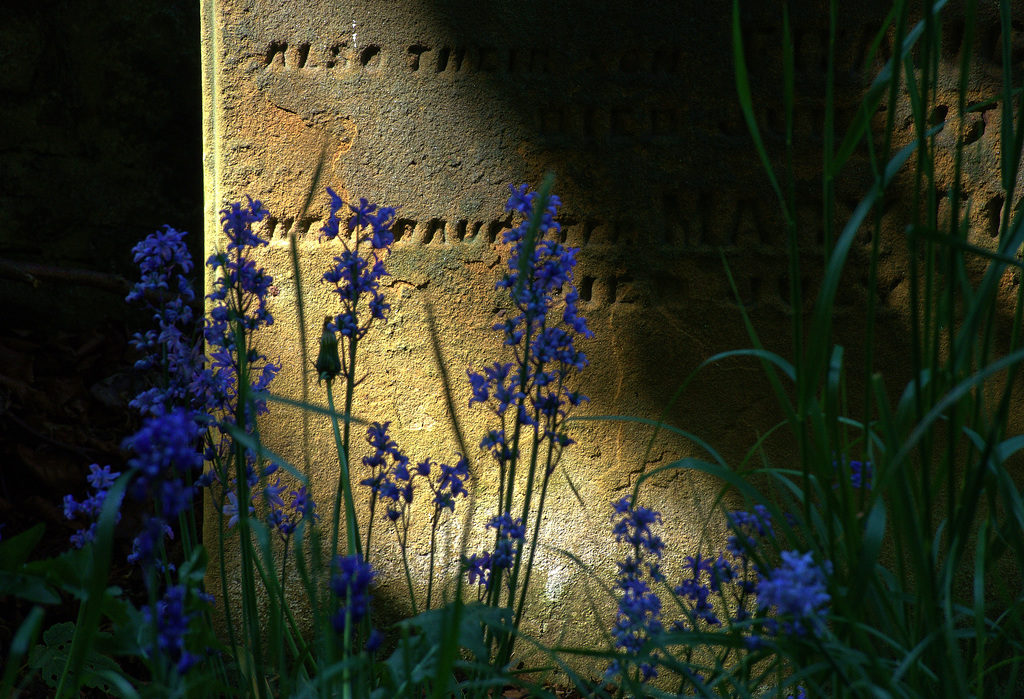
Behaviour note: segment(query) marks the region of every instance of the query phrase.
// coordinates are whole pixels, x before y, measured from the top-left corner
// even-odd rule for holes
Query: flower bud
[[[319,352],[315,367],[319,375],[319,381],[326,380],[330,382],[341,372],[341,364],[339,354],[338,340],[334,331],[329,329],[331,319],[328,315],[324,321],[322,334],[320,339]]]

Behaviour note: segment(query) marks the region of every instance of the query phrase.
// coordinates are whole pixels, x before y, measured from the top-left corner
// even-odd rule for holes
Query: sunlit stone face
[[[258,232],[271,242],[259,258],[276,280],[270,309],[277,321],[255,341],[284,367],[272,390],[323,406],[327,400],[313,370],[323,317],[339,311],[330,286],[321,281],[341,243],[318,239],[328,208],[327,186],[350,202],[362,198],[398,209],[383,288],[392,312],[361,344],[354,414],[368,421],[392,421],[392,436],[411,459],[453,463],[464,448],[471,466],[470,496],[438,532],[438,562],[450,583],[464,540],[471,553],[486,546],[484,525],[496,512],[497,467],[479,444],[494,417],[483,408],[469,409],[468,371],[511,360],[493,327],[511,310],[505,293],[495,289],[509,258],[500,233],[515,222],[503,209],[510,184],[539,183],[546,172],[555,172],[563,242],[580,249],[574,281],[595,339],[578,343],[591,362],[577,382],[591,400],[578,414],[659,417],[691,370],[717,352],[749,346],[738,306],[743,303],[769,349],[788,352],[788,280],[784,227],[771,189],[758,163],[735,98],[729,17],[721,3],[667,1],[642,3],[544,2],[231,2],[216,0],[204,9],[205,151],[209,250],[220,242],[216,210],[248,193],[270,209]],[[613,617],[613,603],[586,571],[557,550],[568,550],[608,581],[621,554],[610,531],[611,502],[628,493],[640,475],[686,456],[708,456],[692,442],[663,432],[649,449],[650,428],[625,422],[580,421],[550,486],[526,627],[553,642],[571,633],[574,644],[597,639]],[[672,405],[666,419],[706,439],[734,461],[781,418],[755,363],[710,367]],[[337,485],[338,461],[328,420],[274,404],[261,433],[271,447],[307,473],[320,513],[329,512]],[[653,478],[641,497],[665,516],[665,539],[681,553],[703,536],[721,534],[722,522],[711,509],[718,483],[691,472],[675,470]],[[746,37],[757,109],[774,158],[781,153],[779,53],[781,18],[771,9],[751,9]],[[409,612],[391,523],[379,520],[371,555],[380,565],[385,614]],[[859,71],[874,22],[866,7],[841,37],[842,96],[859,95]],[[813,103],[827,33],[812,13],[800,22],[797,64]],[[821,161],[818,122],[800,117],[795,152],[811,188]],[[425,497],[411,533],[411,570],[422,595],[428,563],[429,511]],[[803,249],[820,256],[821,224],[812,204],[801,232]],[[357,424],[351,458],[356,482],[368,447]],[[852,315],[863,294],[840,294],[837,315]],[[725,253],[739,292],[738,302],[725,276],[720,251]],[[306,348],[300,347],[297,303],[304,303]],[[357,488],[356,501],[365,531],[368,495]],[[780,442],[768,446],[782,460],[790,446]],[[292,267],[288,245],[296,240],[299,268]],[[443,376],[448,376],[454,412],[447,402]],[[853,184],[840,205],[857,201]],[[605,616],[595,621],[590,598]],[[853,323],[837,332],[855,334]]]

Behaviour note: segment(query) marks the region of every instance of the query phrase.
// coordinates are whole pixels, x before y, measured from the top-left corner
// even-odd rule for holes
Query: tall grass
[[[980,106],[968,97],[978,8],[966,2],[956,115],[999,109],[1002,209],[994,247],[977,244],[963,187],[964,120],[957,123],[951,185],[939,191],[937,136],[952,123],[931,123],[940,83],[941,26],[950,11],[943,2],[895,3],[871,46],[869,64],[893,47],[845,133],[837,130],[834,85],[839,2],[830,2],[821,199],[822,260],[807,260],[798,224],[794,132],[796,93],[793,35],[784,5],[782,38],[785,150],[776,154],[762,139],[744,51],[740,2],[733,0],[732,31],[738,103],[777,199],[787,231],[792,333],[787,356],[766,349],[740,303],[751,346],[710,357],[678,389],[675,402],[701,370],[725,358],[759,362],[778,401],[779,422],[734,465],[687,427],[623,416],[652,428],[652,447],[665,430],[680,434],[706,450],[706,459],[687,458],[642,475],[630,497],[614,504],[616,523],[607,536],[623,545],[624,557],[609,595],[620,604],[604,648],[545,647],[521,632],[550,477],[570,439],[570,409],[584,400],[570,385],[586,363],[571,337],[590,333],[575,311],[572,253],[553,242],[558,201],[549,178],[537,193],[513,188],[509,207],[523,218],[506,236],[514,251],[502,284],[518,318],[497,328],[512,360],[469,375],[474,401],[493,413],[493,427],[481,442],[500,474],[490,551],[466,555],[450,597],[437,601],[433,549],[425,598],[411,579],[407,543],[414,517],[412,489],[434,499],[427,513],[432,542],[466,495],[468,447],[457,424],[460,452],[446,464],[412,460],[355,403],[359,342],[388,316],[378,285],[395,211],[362,203],[347,208],[333,192],[325,233],[339,266],[324,275],[338,293],[342,311],[324,321],[318,348],[302,342],[301,371],[315,365],[323,400],[283,398],[268,388],[278,367],[258,351],[270,278],[249,263],[263,209],[253,201],[223,211],[228,248],[209,262],[222,275],[209,299],[205,362],[193,354],[198,341],[152,278],[147,291],[162,332],[139,344],[156,350],[157,392],[141,402],[145,428],[124,445],[137,455],[123,475],[93,472],[94,498],[64,506],[94,521],[78,548],[51,560],[29,562],[40,528],[0,542],[0,591],[36,604],[10,644],[0,684],[0,697],[15,695],[41,672],[56,697],[71,697],[92,686],[116,696],[485,697],[512,681],[544,696],[533,675],[512,669],[517,647],[535,649],[590,696],[1012,697],[1023,683],[1024,502],[1021,497],[1018,371],[1024,310],[1020,273],[1024,227],[1016,190],[1024,138],[1022,91],[1014,86],[1011,5],[1001,0],[1003,85]],[[641,506],[648,479],[681,468],[717,477],[727,541],[703,541],[698,551],[674,551],[658,536],[659,514]],[[256,418],[268,405],[298,408],[330,424],[336,447],[338,481],[334,501],[316,510],[306,496],[309,473],[266,448]],[[885,236],[906,247],[910,381],[902,387],[877,371],[879,257]],[[413,616],[392,627],[384,644],[372,610],[374,533],[398,536]],[[131,600],[109,582],[110,557],[122,499],[138,496],[153,508],[138,539],[149,599]],[[836,338],[833,309],[853,253],[866,232],[870,238],[862,365],[850,365]],[[834,184],[855,153],[868,153],[873,183],[839,229]],[[893,240],[881,217],[884,196],[909,181],[906,234]],[[45,611],[63,595],[80,600],[78,623],[44,629]],[[193,492],[193,479],[207,488],[208,542],[199,537],[194,510],[177,495]],[[180,239],[172,236],[137,253],[160,264],[174,257]],[[222,573],[215,608],[208,603],[202,577],[210,555]],[[794,460],[780,466],[767,459],[773,439],[795,444]],[[824,270],[806,318],[801,280],[817,267]],[[909,104],[914,136],[903,144],[895,119],[901,100]],[[374,455],[363,460],[357,483],[354,440],[366,427]],[[576,675],[571,668],[580,661],[609,664],[601,679]],[[306,328],[302,280],[293,239],[292,254],[301,328]],[[167,556],[165,524],[184,539],[182,559]],[[671,581],[661,567],[666,557],[688,553],[677,574]],[[452,387],[435,336],[434,351],[449,405]],[[160,428],[170,418],[194,425],[196,437]],[[369,513],[356,510],[358,487],[370,488]],[[162,288],[190,271],[182,260]],[[949,201],[948,222],[936,215],[941,198]],[[307,623],[294,612],[299,599],[311,612]],[[204,476],[194,469],[199,452],[207,459]],[[238,586],[224,573],[236,565]]]
[[[1010,2],[999,2],[1003,78],[1000,92],[969,101],[978,27],[976,2],[967,2],[954,18],[943,2],[896,2],[871,46],[870,66],[885,43],[892,44],[891,57],[870,85],[848,130],[837,132],[833,89],[839,4],[830,1],[822,180],[823,273],[808,319],[802,315],[801,281],[814,266],[799,246],[794,161],[795,80],[793,34],[783,5],[783,102],[786,126],[784,154],[772,153],[762,137],[747,70],[740,3],[733,2],[733,42],[737,95],[753,142],[773,188],[788,231],[792,345],[787,357],[766,350],[740,303],[752,348],[710,357],[697,371],[723,358],[741,355],[760,363],[776,397],[782,422],[777,426],[798,446],[794,462],[779,467],[760,456],[772,436],[757,441],[742,464],[732,466],[707,444],[708,460],[685,459],[642,477],[633,498],[641,497],[641,482],[664,469],[695,469],[722,478],[719,502],[739,499],[775,524],[733,562],[733,573],[756,578],[764,594],[784,550],[802,551],[829,571],[827,613],[817,631],[762,634],[770,606],[721,587],[717,609],[725,624],[694,623],[693,604],[678,588],[663,587],[682,629],[647,634],[642,650],[613,654],[636,667],[648,662],[658,668],[661,687],[704,696],[759,696],[763,695],[940,697],[1018,696],[1022,685],[1023,635],[1024,507],[1020,487],[1021,476],[1018,368],[1024,355],[1020,340],[1022,314],[1021,251],[1024,234],[1017,185],[1024,130],[1020,88],[1015,86]],[[995,247],[981,246],[971,228],[963,177],[965,117],[932,123],[940,82],[942,21],[963,21],[956,114],[964,117],[981,107],[999,109],[1000,188],[1004,199]],[[880,244],[889,232],[882,225],[882,199],[899,181],[912,183],[898,194],[909,204],[904,236],[886,242],[905,245],[908,285],[909,383],[901,387],[877,370]],[[863,323],[864,364],[850,367],[836,338],[833,310],[840,286],[852,283],[847,268],[853,250],[866,231],[870,240],[868,294]],[[841,229],[832,229],[837,213],[835,182],[855,152],[867,152],[873,176],[871,185]],[[948,191],[937,185],[941,147],[935,137],[954,122],[953,171]],[[617,694],[665,695],[641,673],[626,674]],[[902,99],[909,103],[914,138],[899,144],[895,120]],[[751,533],[750,519],[728,517],[735,537]],[[951,207],[948,222],[937,220],[937,203],[946,196]],[[851,392],[863,389],[863,411],[849,410]],[[884,128],[872,128],[880,108],[884,108]]]

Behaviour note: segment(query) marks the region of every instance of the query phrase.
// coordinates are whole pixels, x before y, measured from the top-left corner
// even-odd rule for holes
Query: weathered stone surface
[[[325,403],[313,378],[303,387],[296,324],[296,287],[288,256],[289,238],[298,239],[309,343],[319,336],[319,319],[333,308],[321,276],[338,247],[317,242],[329,185],[348,199],[361,197],[400,208],[387,290],[392,318],[369,335],[360,360],[369,377],[359,390],[355,412],[369,420],[392,420],[397,442],[414,459],[450,460],[457,448],[451,420],[459,418],[475,474],[472,551],[492,510],[495,473],[476,445],[486,425],[486,410],[469,411],[465,371],[502,358],[493,326],[506,305],[494,288],[508,255],[499,242],[508,183],[539,182],[546,170],[555,171],[565,240],[581,249],[576,277],[595,339],[581,344],[592,361],[580,384],[592,401],[582,413],[658,418],[690,371],[716,352],[750,346],[718,253],[724,252],[745,306],[767,347],[789,355],[789,289],[784,233],[774,196],[757,161],[734,96],[729,16],[721,3],[651,2],[629,7],[611,3],[367,2],[356,4],[210,0],[204,7],[208,248],[218,245],[217,208],[246,194],[263,201],[273,214],[262,233],[272,241],[263,258],[280,291],[270,306],[277,323],[259,342],[285,365],[275,390]],[[611,617],[593,620],[588,599],[609,611],[608,600],[584,571],[553,549],[566,548],[609,578],[618,554],[608,524],[611,501],[625,494],[640,474],[685,455],[706,456],[690,441],[662,436],[647,454],[648,429],[626,423],[580,422],[553,487],[543,537],[528,628],[555,642],[571,629],[573,642],[599,638]],[[706,439],[733,463],[781,418],[758,366],[736,359],[705,370],[668,412],[669,421]],[[802,247],[808,260],[822,259],[820,173],[827,24],[818,3],[792,3],[797,73],[796,165]],[[906,222],[906,205],[895,196],[887,212],[875,365],[892,387],[906,381],[906,266],[893,244]],[[773,157],[783,153],[780,52],[782,22],[774,7],[744,6],[744,32],[760,124]],[[689,472],[654,479],[644,502],[664,512],[669,545],[682,554],[719,526],[711,506],[717,484]],[[332,499],[338,471],[327,424],[278,407],[264,432],[273,447],[300,465],[308,448],[314,492],[323,509]],[[867,78],[878,65],[862,65],[888,2],[845,7],[836,47],[838,124],[849,123]],[[835,334],[855,372],[863,365],[862,326],[870,240],[855,248],[835,309]],[[979,227],[996,209],[986,111],[968,170],[979,198]],[[856,155],[837,185],[840,228],[872,176],[865,157]],[[384,595],[392,612],[404,595],[397,550],[381,528]],[[458,413],[448,414],[426,318],[432,310]],[[424,511],[414,562],[423,575],[428,530]],[[782,464],[794,453],[784,440],[768,443],[768,456]],[[454,524],[446,535],[447,563],[453,571],[460,532]],[[978,98],[997,90],[983,64],[978,70]],[[819,270],[809,261],[803,291],[813,295]],[[587,504],[581,508],[567,484],[570,477]],[[862,392],[854,381],[850,395],[854,410]],[[899,138],[910,138],[910,122],[902,121]],[[958,49],[951,38],[950,66]]]

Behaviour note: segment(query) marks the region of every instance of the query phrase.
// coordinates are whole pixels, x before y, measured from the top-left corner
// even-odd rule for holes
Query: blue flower
[[[184,239],[187,234],[165,225],[164,230],[153,233],[133,248],[134,259],[141,272],[141,280],[134,285],[126,299],[129,303],[142,301],[153,314],[157,329],[135,334],[131,341],[134,348],[144,355],[135,365],[137,370],[155,372],[161,384],[141,392],[129,405],[145,415],[156,415],[176,405],[189,405],[192,399],[188,389],[203,361],[195,330],[195,321],[191,305],[196,300],[191,280],[185,276],[192,270],[193,263]]]
[[[237,377],[241,369],[242,358],[236,345],[235,325],[240,324],[245,333],[250,334],[275,322],[266,304],[274,279],[248,257],[250,249],[267,245],[268,241],[261,239],[252,232],[251,225],[260,221],[267,215],[261,203],[250,198],[247,209],[236,203],[221,211],[225,234],[229,241],[226,252],[213,254],[207,261],[208,268],[217,275],[213,283],[213,290],[207,297],[211,307],[204,331],[210,364],[192,381],[192,391],[202,399],[207,412],[229,422],[234,419],[237,397]],[[280,370],[280,366],[271,362],[248,342],[245,358],[249,375],[253,378],[252,391],[263,391]],[[257,400],[253,406],[245,406],[246,430],[250,429],[255,415],[250,414],[252,408],[259,414],[266,411],[265,401]]]
[[[657,668],[644,658],[657,658],[656,651],[643,658],[630,658],[639,654],[649,639],[663,630],[661,619],[661,600],[651,589],[644,577],[649,577],[653,583],[664,579],[658,563],[664,549],[664,542],[650,530],[652,525],[661,522],[660,513],[644,507],[634,507],[629,498],[623,498],[613,503],[613,532],[618,542],[630,544],[631,554],[617,564],[619,573],[615,587],[621,591],[616,619],[612,632],[615,647],[626,655],[611,663],[606,673],[609,679],[624,672],[623,662],[639,667],[642,682],[658,676]],[[687,563],[698,575],[707,565],[699,558],[687,558]],[[692,593],[700,597],[702,588],[697,587]]]
[[[363,228],[371,226],[371,213],[376,210],[377,206],[373,204],[369,204],[366,198],[361,198],[358,206],[349,204],[349,208],[352,210],[353,214],[349,221],[348,226],[349,232],[358,228]]]
[[[315,513],[316,504],[309,495],[305,486],[304,486],[295,491],[290,491],[293,498],[292,507],[297,514],[303,519],[310,520],[319,520],[319,515]]]
[[[831,565],[828,561],[822,566],[815,565],[812,552],[783,551],[781,555],[782,564],[770,572],[760,580],[757,591],[757,604],[761,610],[772,606],[783,619],[783,632],[800,636],[810,634],[817,635],[822,628],[831,598],[827,590],[827,576],[831,574]]]
[[[228,502],[223,506],[223,514],[229,517],[228,527],[233,528],[238,522],[240,517],[238,497],[235,491],[232,490],[227,493],[227,498]],[[254,514],[255,508],[250,504],[248,508],[249,514]]]
[[[489,587],[493,581],[500,578],[502,571],[511,569],[514,565],[518,547],[525,539],[525,528],[521,518],[513,519],[508,512],[490,518],[485,528],[496,530],[496,541],[493,553],[486,551],[463,559],[463,568],[468,575],[470,584],[476,583]]]
[[[329,217],[321,229],[322,237],[328,240],[339,239],[344,248],[340,255],[334,257],[335,266],[322,275],[323,280],[334,285],[343,308],[328,325],[328,330],[338,332],[345,338],[357,341],[365,336],[374,320],[386,320],[390,307],[380,291],[380,280],[387,275],[381,254],[389,249],[394,240],[391,230],[395,217],[395,210],[389,206],[380,208],[361,198],[359,204],[347,206],[352,213],[347,222],[347,231],[356,231],[354,247],[339,236],[341,219],[339,214],[345,207],[343,200],[331,189],[326,188],[331,200]],[[364,298],[369,312],[365,320],[360,321],[359,312]],[[364,257],[359,248],[367,242],[370,250],[368,257]],[[347,370],[344,360],[341,372],[344,376]]]
[[[133,541],[131,554],[127,558],[128,562],[133,565],[137,564],[145,568],[151,568],[162,573],[168,568],[163,564],[162,549],[165,538],[173,538],[173,531],[165,520],[156,516],[147,516],[144,521],[143,528]]]
[[[514,311],[492,327],[503,336],[505,346],[511,348],[515,362],[496,362],[479,372],[467,371],[471,392],[469,404],[486,404],[501,421],[500,429],[490,431],[481,444],[502,466],[518,456],[504,441],[504,433],[519,433],[508,422],[533,429],[534,447],[547,442],[552,458],[547,460],[546,476],[553,472],[564,448],[574,443],[563,428],[569,411],[588,399],[569,386],[574,374],[589,365],[586,355],[575,348],[576,338],[594,336],[578,312],[579,295],[573,282],[576,250],[558,243],[560,227],[554,218],[560,205],[558,197],[551,195],[540,217],[536,238],[527,240],[537,196],[527,185],[511,186],[506,210],[523,215],[520,224],[504,234],[503,241],[511,246],[507,270],[494,287],[508,292]]]
[[[285,486],[279,485],[280,479],[273,486],[267,485],[263,490],[271,506],[267,518],[270,528],[277,531],[285,545],[286,553],[290,542],[290,538],[302,521],[313,523],[319,520],[319,514],[315,513],[316,504],[309,495],[305,486],[289,492],[291,499],[290,504],[286,504],[281,496]],[[237,502],[234,502],[234,512],[237,518]]]
[[[854,488],[865,488],[870,490],[872,488],[873,474],[872,464],[870,462],[850,461],[849,463],[851,471],[851,483]]]
[[[845,455],[841,460],[849,467],[850,473],[850,480],[851,486],[855,489],[859,489],[863,488],[868,490],[872,489],[873,481],[873,467],[871,462],[864,462],[853,460],[846,461]],[[841,463],[833,461],[833,466],[838,472],[841,468]],[[832,487],[838,488],[838,483]]]
[[[652,533],[651,524],[661,524],[661,517],[660,513],[641,506],[633,507],[630,502],[629,498],[622,498],[614,504],[615,513],[621,516],[612,529],[618,543],[626,542],[635,548],[641,549],[656,557],[661,558],[665,545],[661,538]]]
[[[111,472],[109,465],[100,468],[97,463],[90,466],[90,474],[87,478],[87,482],[94,488],[98,490],[109,489],[121,472]]]
[[[454,512],[456,498],[460,496],[466,497],[468,493],[464,484],[469,475],[468,461],[462,456],[453,467],[446,464],[440,464],[440,479],[437,483],[431,482],[431,487],[435,495],[434,500],[435,505],[438,510],[447,509]],[[421,470],[422,475],[429,475]],[[425,464],[429,465],[429,458]]]
[[[409,477],[407,465],[409,460],[400,450],[398,446],[390,437],[388,433],[391,422],[374,422],[367,429],[367,442],[375,449],[373,454],[363,458],[363,464],[371,469],[371,475],[361,481],[361,485],[369,486],[374,496],[382,496],[396,502],[402,497],[402,491],[395,482],[395,479],[408,481]],[[390,458],[391,466],[387,465]]]
[[[173,536],[166,521],[173,520],[192,506],[194,491],[192,481],[202,467],[202,456],[198,448],[203,430],[196,422],[194,413],[183,407],[149,417],[138,432],[124,441],[122,446],[136,453],[126,464],[132,469],[132,480],[127,491],[132,498],[140,502],[153,501],[157,512],[145,516],[145,525],[133,543],[133,553],[128,557],[131,563],[154,564],[165,536]],[[110,465],[102,467],[92,464],[87,480],[95,491],[80,503],[71,495],[64,496],[63,507],[65,517],[71,520],[83,515],[93,521],[88,527],[78,530],[71,538],[72,544],[79,549],[94,539],[95,521],[100,516],[110,488],[120,473],[111,471]],[[120,522],[120,509],[116,516]]]
[[[156,627],[156,644],[148,649],[151,658],[166,658],[173,663],[177,673],[184,675],[194,666],[202,660],[201,656],[188,650],[187,641],[190,631],[190,623],[200,615],[197,611],[186,611],[188,592],[184,585],[168,586],[162,598],[156,602],[154,607],[145,607],[142,611],[145,623]],[[207,602],[209,597],[196,591],[195,596]]]
[[[194,412],[181,408],[177,408],[169,413],[150,418],[137,433],[124,441],[123,447],[134,451],[136,455],[126,464],[136,472],[129,491],[136,500],[144,500],[149,494],[157,498],[161,507],[160,516],[173,520],[191,504],[191,485],[184,485],[183,478],[190,484],[193,476],[198,474],[202,467],[202,455],[199,449],[199,441],[204,431],[196,422]]]
[[[774,536],[774,530],[771,515],[766,506],[759,504],[754,506],[754,512],[736,511],[727,514],[727,520],[730,528],[734,533],[727,538],[727,550],[738,558],[745,558],[757,548],[758,540]]]
[[[370,563],[364,561],[361,553],[348,556],[338,556],[335,560],[335,572],[330,582],[330,589],[339,600],[339,607],[332,620],[335,631],[340,634],[344,632],[348,624],[357,625],[369,612],[372,599],[370,588],[377,574]]]

